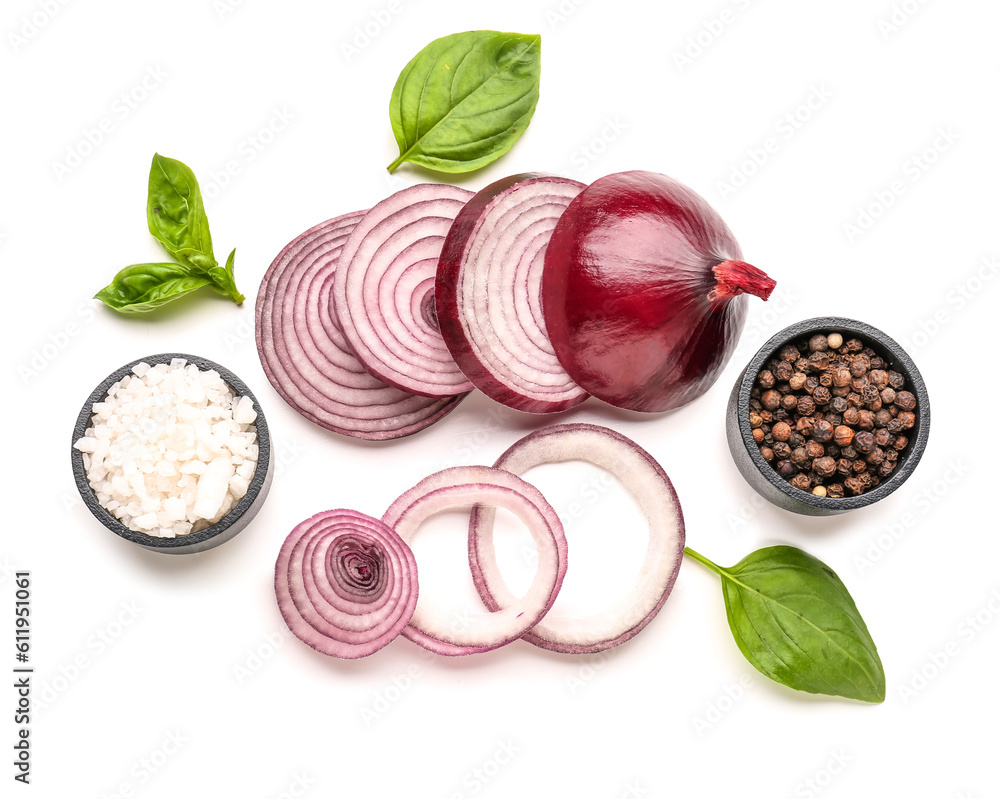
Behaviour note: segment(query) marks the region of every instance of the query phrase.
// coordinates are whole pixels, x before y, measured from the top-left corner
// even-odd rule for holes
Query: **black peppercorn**
[[[786,479],[790,478],[798,472],[797,468],[788,460],[779,461],[776,468],[780,476]]]
[[[867,454],[873,451],[875,447],[875,436],[869,431],[862,430],[855,435],[853,445],[858,452],[862,454]]]
[[[781,349],[778,355],[778,359],[792,363],[793,363],[799,359],[800,355],[798,348],[793,345],[784,345]]]
[[[789,458],[791,453],[791,448],[787,442],[779,442],[774,443],[772,449],[776,457],[780,460],[784,460]]]
[[[816,334],[809,339],[808,346],[812,352],[824,352],[828,350],[829,346],[827,336],[822,334]]]
[[[816,441],[810,441],[806,443],[805,448],[804,447],[807,456],[810,460],[822,457],[826,454],[824,446],[820,443]]]
[[[790,481],[791,485],[801,490],[809,490],[812,484],[809,476],[803,473],[795,474]]]
[[[813,426],[812,435],[813,440],[821,443],[825,443],[829,441],[833,438],[834,430],[834,426],[825,420],[820,418]]]
[[[762,394],[761,401],[765,409],[772,411],[778,408],[780,404],[781,396],[779,392],[773,389],[770,389]]]
[[[819,476],[824,478],[833,476],[836,471],[836,461],[831,457],[828,456],[815,459],[813,463],[813,469]]]
[[[820,334],[784,346],[764,365],[751,389],[750,414],[751,430],[763,456],[790,484],[819,496],[842,497],[848,493],[856,495],[874,487],[891,474],[908,439],[900,433],[916,425],[916,398],[906,390],[903,375],[889,369],[884,359],[857,338],[844,341],[840,333]]]
[[[884,408],[880,408],[875,414],[874,420],[876,427],[886,427],[893,417],[890,411]]]
[[[916,398],[910,391],[898,391],[892,403],[902,411],[913,411],[916,406]]]
[[[851,427],[844,425],[840,425],[835,428],[834,433],[834,440],[837,445],[843,447],[851,445],[855,435],[854,431]]]

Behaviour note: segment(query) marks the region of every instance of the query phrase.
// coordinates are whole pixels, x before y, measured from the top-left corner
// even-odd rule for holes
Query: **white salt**
[[[249,397],[236,397],[215,370],[203,371],[181,359],[173,359],[170,364],[137,364],[129,375],[113,385],[105,398],[93,405],[91,425],[74,446],[82,452],[89,483],[100,503],[131,529],[162,537],[182,536],[211,525],[228,512],[245,495],[257,464],[258,450],[255,423],[257,414]]]

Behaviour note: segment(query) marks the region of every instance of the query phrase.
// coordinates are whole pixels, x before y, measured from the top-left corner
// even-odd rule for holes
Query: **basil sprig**
[[[849,592],[834,571],[820,560],[795,547],[775,546],[756,550],[730,569],[721,567],[687,547],[684,552],[721,577],[728,622],[738,647],[752,665],[769,678],[797,690],[879,703],[885,699],[885,675],[875,644]]]
[[[145,313],[205,286],[210,287],[240,305],[246,298],[236,288],[234,276],[235,248],[230,254],[224,267],[219,265],[214,255],[210,230],[201,192],[193,171],[182,162],[155,154],[150,169],[148,185],[147,220],[149,231],[178,263],[155,263],[131,265],[119,271],[111,283],[94,296],[121,313]]]
[[[468,172],[487,165],[509,150],[521,135],[532,117],[539,95],[540,67],[540,36],[492,31],[471,31],[449,35],[432,41],[411,60],[399,75],[390,99],[390,119],[400,155],[387,167],[390,173],[406,161],[446,173]]]

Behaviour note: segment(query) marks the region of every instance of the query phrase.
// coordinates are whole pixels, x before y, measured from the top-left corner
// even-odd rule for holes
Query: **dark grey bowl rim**
[[[90,512],[107,528],[121,537],[148,549],[164,551],[178,550],[178,554],[202,551],[213,546],[209,542],[227,533],[251,508],[268,482],[266,478],[270,460],[270,438],[267,423],[257,398],[245,383],[230,370],[204,357],[181,353],[161,353],[138,358],[112,372],[93,390],[81,409],[74,427],[71,445],[73,475],[77,488]],[[163,538],[132,530],[122,523],[100,504],[86,477],[82,453],[72,445],[83,436],[90,425],[93,404],[104,399],[111,386],[132,372],[133,367],[142,362],[150,364],[169,363],[174,359],[183,359],[203,370],[215,370],[237,395],[250,397],[257,412],[258,461],[257,467],[247,492],[222,519],[202,530],[175,538]]]
[[[834,513],[865,507],[879,501],[898,489],[913,472],[925,451],[929,433],[931,412],[925,383],[913,360],[895,340],[879,329],[858,320],[843,317],[826,316],[807,319],[788,326],[771,337],[758,351],[745,368],[740,378],[737,405],[737,418],[741,439],[755,467],[772,486],[796,502]],[[857,496],[839,498],[821,497],[793,486],[779,475],[772,465],[765,461],[752,435],[749,418],[750,391],[761,368],[780,347],[814,332],[831,332],[850,333],[861,339],[907,378],[908,389],[918,398],[916,433],[910,440],[901,457],[901,463],[889,478],[874,489]]]

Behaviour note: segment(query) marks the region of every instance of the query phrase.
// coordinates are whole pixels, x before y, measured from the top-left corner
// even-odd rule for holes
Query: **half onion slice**
[[[349,347],[329,304],[342,246],[366,212],[354,212],[320,223],[293,239],[274,260],[262,280],[255,307],[255,339],[263,369],[278,394],[298,412],[320,426],[351,437],[372,440],[386,440],[405,436],[423,429],[453,410],[462,397],[432,398],[418,396],[389,385],[368,373]]]
[[[472,193],[464,189],[442,184],[420,184],[398,191],[369,210],[345,242],[334,283],[333,307],[348,342],[368,371],[398,388],[425,396],[440,397],[466,393],[474,387],[455,362],[441,336],[435,306],[435,276],[442,245],[454,219]]]
[[[458,214],[443,247],[437,271],[436,301],[441,333],[456,362],[476,387],[498,402],[521,411],[540,413],[561,411],[583,402],[589,395],[572,380],[560,364],[547,334],[542,310],[541,287],[546,247],[557,221],[572,199],[584,189],[584,184],[566,178],[526,172],[496,181],[475,195]]]
[[[333,510],[317,514],[296,526],[286,539],[278,555],[275,570],[275,591],[279,609],[291,632],[302,641],[323,654],[348,659],[364,657],[382,648],[403,630],[412,616],[417,600],[417,568],[412,552],[394,531],[378,520],[352,510]]]
[[[394,529],[406,543],[412,542],[421,524],[431,515],[448,508],[474,506],[480,503],[509,509],[526,525],[534,540],[539,554],[536,574],[526,594],[521,599],[512,596],[504,609],[494,606],[491,612],[464,617],[460,625],[445,611],[417,605],[410,623],[402,633],[405,637],[435,653],[450,656],[473,654],[495,649],[520,637],[543,617],[554,602],[567,568],[566,541],[559,517],[538,490],[512,473],[484,466],[464,466],[445,469],[426,478],[395,501],[382,518],[384,524]],[[500,580],[495,558],[488,563],[494,570],[489,579]],[[478,584],[483,578],[482,573],[476,577],[478,590],[482,596],[484,589]]]
[[[679,571],[685,539],[684,523],[678,499],[669,478],[652,456],[631,440],[607,428],[588,424],[566,424],[548,427],[529,434],[510,447],[496,462],[495,467],[520,475],[540,464],[573,460],[585,461],[604,469],[619,480],[634,497],[649,520],[649,542],[638,580],[628,595],[604,611],[588,617],[555,616],[550,613],[523,638],[543,648],[563,653],[580,654],[602,651],[627,641],[651,621],[667,599]],[[470,561],[475,583],[486,606],[492,610],[511,607],[517,601],[498,572],[492,534],[495,514],[493,508],[477,507],[473,512],[470,528]]]

